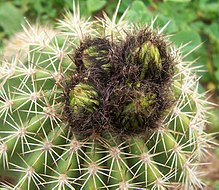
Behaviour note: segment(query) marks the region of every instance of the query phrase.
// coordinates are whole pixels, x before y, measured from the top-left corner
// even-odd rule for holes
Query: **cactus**
[[[118,189],[122,190],[135,189],[194,189],[203,188],[204,184],[199,166],[212,143],[212,136],[204,132],[207,119],[207,114],[210,104],[203,94],[199,93],[198,88],[199,79],[194,73],[196,67],[192,66],[193,61],[182,61],[187,56],[182,54],[183,47],[175,48],[169,40],[167,35],[161,34],[169,24],[160,29],[153,29],[155,20],[149,25],[139,27],[129,23],[125,19],[126,10],[118,22],[116,20],[120,2],[111,20],[104,12],[103,18],[99,18],[95,21],[87,20],[80,17],[79,7],[73,2],[74,13],[66,12],[64,19],[59,21],[58,27],[51,37],[44,27],[44,35],[36,40],[28,40],[28,36],[38,35],[34,28],[29,25],[29,30],[24,27],[25,48],[21,47],[19,51],[12,57],[3,60],[0,66],[0,181],[1,187],[7,189],[33,190],[38,189],[56,189],[89,190],[102,189],[111,190]]]

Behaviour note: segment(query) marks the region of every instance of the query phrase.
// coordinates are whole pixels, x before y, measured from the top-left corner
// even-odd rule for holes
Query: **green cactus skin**
[[[169,44],[168,37],[160,34],[168,25],[154,32],[152,24],[142,29],[138,29],[124,20],[125,13],[117,23],[116,18],[121,0],[111,21],[105,13],[103,18],[99,18],[98,23],[81,18],[79,10],[73,2],[74,15],[67,11],[65,18],[59,21],[59,27],[56,34],[49,37],[41,36],[36,42],[25,40],[25,49],[21,49],[23,56],[18,53],[12,58],[2,60],[0,67],[0,185],[1,189],[27,190],[37,190],[41,189],[56,190],[94,190],[98,189],[111,190],[142,190],[151,189],[155,190],[182,189],[189,190],[202,189],[204,185],[200,173],[199,166],[213,141],[212,136],[204,132],[207,119],[207,114],[210,104],[206,99],[204,94],[200,94],[197,89],[199,80],[193,72],[193,68],[188,66],[193,62],[182,61],[181,47],[177,49]],[[111,86],[119,87],[112,91],[106,84],[110,81]],[[122,102],[121,107],[116,107],[117,103]],[[103,108],[108,108],[108,112],[104,112]],[[26,28],[24,35],[29,35]],[[72,50],[72,42],[76,48]]]

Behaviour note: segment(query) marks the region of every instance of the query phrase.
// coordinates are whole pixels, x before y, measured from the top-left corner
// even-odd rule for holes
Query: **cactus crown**
[[[77,73],[74,74],[64,90],[66,99],[65,113],[66,111],[69,124],[74,128],[74,131],[84,132],[95,132],[99,133],[103,130],[110,130],[122,134],[133,134],[145,132],[153,128],[159,127],[162,119],[173,101],[173,97],[170,86],[173,75],[173,67],[176,61],[170,56],[170,51],[164,39],[153,31],[148,26],[137,33],[128,35],[124,41],[120,40],[119,42],[109,41],[106,37],[100,38],[95,38],[87,37],[74,52],[73,60],[76,65]]]

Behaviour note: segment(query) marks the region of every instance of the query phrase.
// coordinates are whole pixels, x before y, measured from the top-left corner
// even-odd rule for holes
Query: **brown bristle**
[[[170,108],[174,101],[173,96],[170,89],[173,72],[174,60],[169,53],[168,48],[164,39],[156,33],[147,28],[140,30],[137,34],[128,35],[125,41],[113,43],[104,38],[97,38],[93,39],[89,38],[82,42],[80,46],[74,53],[74,58],[77,69],[77,73],[70,80],[66,82],[66,87],[64,91],[66,101],[65,104],[64,116],[72,128],[74,132],[87,136],[95,133],[101,133],[106,130],[112,131],[118,134],[130,135],[144,133],[152,129],[159,127],[166,112]],[[159,49],[159,54],[161,58],[162,69],[159,77],[147,77],[141,81],[140,77],[141,72],[143,65],[133,63],[131,56],[133,51],[137,48],[142,46],[145,42],[149,42]],[[98,107],[92,113],[85,109],[79,114],[74,114],[74,109],[70,104],[69,92],[79,83],[81,83],[92,86],[98,94]],[[133,101],[137,102],[135,106],[138,107],[137,103],[143,98],[153,95],[153,99],[149,99],[147,109],[143,111],[139,110],[128,111],[124,111],[128,105],[132,105]],[[131,119],[126,119],[132,117],[141,119],[134,121],[138,127],[133,127]],[[104,65],[110,66],[107,72],[102,66]],[[95,52],[89,54],[90,50]],[[84,61],[88,62],[87,66]]]

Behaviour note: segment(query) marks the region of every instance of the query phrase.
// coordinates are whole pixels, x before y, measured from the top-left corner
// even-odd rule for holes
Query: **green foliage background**
[[[169,34],[174,34],[172,39],[178,46],[191,41],[191,42],[184,50],[185,54],[200,44],[204,43],[191,55],[186,58],[192,60],[199,58],[195,66],[201,66],[204,71],[198,73],[202,78],[202,86],[201,91],[211,89],[213,93],[213,100],[218,104],[219,80],[219,0],[123,0],[119,10],[120,17],[129,6],[129,9],[126,16],[127,20],[144,25],[145,22],[150,21],[158,15],[156,25],[163,26],[169,21],[171,22],[166,32]],[[72,0],[51,0],[47,1],[43,0],[2,0],[0,3],[0,52],[2,52],[4,41],[18,31],[22,29],[21,24],[25,24],[25,17],[32,23],[38,22],[44,24],[54,25],[55,21],[63,17],[64,11],[65,9],[72,10]],[[101,16],[103,10],[112,17],[112,15],[117,5],[118,0],[80,0],[81,15],[95,17],[96,15]],[[211,120],[213,124],[213,131],[219,131],[219,119],[218,121],[219,109],[212,110],[213,114]],[[217,181],[216,187],[218,190],[218,183]]]

